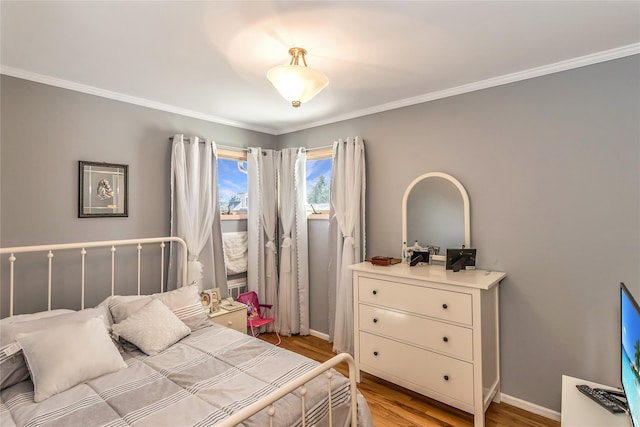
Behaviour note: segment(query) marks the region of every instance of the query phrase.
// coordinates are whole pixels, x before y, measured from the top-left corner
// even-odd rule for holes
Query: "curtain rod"
[[[216,147],[228,150],[246,152],[250,151],[246,148],[229,146],[216,144]],[[203,143],[205,142],[205,138],[197,137],[199,139],[199,143]],[[185,141],[190,141],[190,137],[183,137],[184,142]],[[174,137],[170,137],[168,141],[173,142]]]
[[[216,144],[217,147],[230,150],[248,152],[249,150],[248,148],[236,147]],[[325,146],[311,148],[308,148],[304,147],[306,152],[308,152],[328,149],[333,147],[332,145],[329,145]],[[205,142],[205,138],[197,137],[200,141],[199,142],[203,143]],[[189,137],[182,138],[186,141],[190,141]],[[173,141],[174,137],[170,137],[168,141]]]

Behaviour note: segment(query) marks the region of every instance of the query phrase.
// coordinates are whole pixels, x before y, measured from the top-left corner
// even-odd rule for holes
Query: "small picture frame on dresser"
[[[204,308],[211,313],[215,312],[219,309],[220,299],[220,292],[219,288],[214,288],[212,289],[205,290],[200,293],[200,298]]]
[[[207,291],[202,291],[200,294],[200,299],[202,304],[204,308],[208,311],[210,310],[211,302],[211,296],[209,292]]]
[[[220,301],[220,292],[219,288],[214,288],[210,290],[211,309],[210,307],[211,312],[217,311],[219,309]]]
[[[476,270],[476,249],[466,249],[447,249],[446,261],[445,270],[451,270],[455,272],[462,270]]]

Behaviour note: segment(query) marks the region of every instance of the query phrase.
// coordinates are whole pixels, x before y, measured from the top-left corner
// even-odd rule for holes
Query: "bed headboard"
[[[85,276],[86,257],[91,249],[102,248],[110,248],[111,258],[111,295],[115,295],[115,279],[116,253],[119,247],[135,246],[137,257],[137,290],[140,295],[141,275],[141,255],[144,246],[157,244],[160,248],[160,293],[164,290],[166,281],[165,272],[165,249],[167,243],[176,243],[180,249],[178,253],[182,261],[181,284],[187,284],[187,269],[183,267],[187,266],[187,249],[185,241],[178,237],[159,237],[151,238],[88,242],[0,248],[0,256],[9,255],[9,279],[10,295],[9,316],[14,316],[14,284],[16,264],[21,254],[34,253],[42,253],[48,264],[48,310],[51,310],[52,280],[52,271],[55,254],[59,252],[78,250],[81,266],[80,270],[81,294],[81,309],[84,309],[85,299]]]

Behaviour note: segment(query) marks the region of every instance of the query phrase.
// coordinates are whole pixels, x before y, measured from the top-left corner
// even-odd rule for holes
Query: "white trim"
[[[183,108],[107,90],[66,80],[39,74],[9,66],[0,65],[0,74],[11,76],[106,98],[207,121],[273,135],[280,135],[386,111],[440,99],[546,75],[630,56],[640,54],[640,42],[629,45],[525,70],[451,88],[433,92],[364,109],[291,128],[275,129],[254,126],[246,123],[233,121]]]
[[[557,421],[561,421],[561,416],[560,412],[546,408],[541,406],[518,398],[502,393],[501,394],[501,398],[502,402],[535,414]]]
[[[531,413],[535,414],[557,421],[561,421],[561,416],[560,412],[547,408],[541,406],[500,392],[501,403],[505,403]],[[324,340],[329,342],[329,336],[326,334],[312,329],[310,331],[310,335]]]
[[[140,106],[216,123],[269,134],[275,135],[277,131],[273,129],[254,126],[246,123],[234,121],[175,106],[104,89],[58,78],[44,75],[8,66],[0,65],[0,74],[6,75],[66,89],[106,98]]]
[[[311,328],[309,334],[312,336],[322,339],[328,342],[329,342],[329,335],[312,329]]]
[[[559,62],[476,82],[400,100],[356,111],[343,115],[307,124],[297,127],[278,130],[278,135],[285,134],[373,114],[440,99],[515,82],[595,64],[634,55],[640,54],[640,42],[630,45],[612,49]]]

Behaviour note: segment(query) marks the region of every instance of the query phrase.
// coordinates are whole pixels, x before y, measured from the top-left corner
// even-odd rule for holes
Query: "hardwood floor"
[[[373,416],[375,427],[426,427],[437,426],[468,427],[473,426],[473,419],[472,415],[362,372],[362,380],[358,387],[367,400]],[[560,427],[559,422],[531,413],[504,403],[492,403],[486,414],[486,427]],[[282,347],[318,361],[323,362],[334,356],[332,345],[323,339],[311,336],[294,336],[292,337],[282,337]],[[278,342],[274,334],[262,334],[259,338],[272,343]],[[346,363],[336,369],[346,375],[348,370]]]

